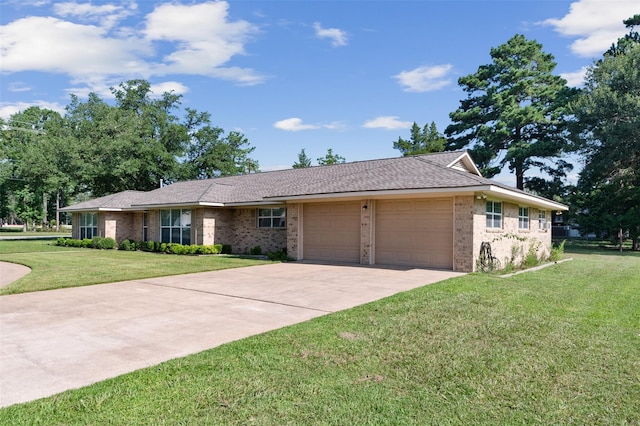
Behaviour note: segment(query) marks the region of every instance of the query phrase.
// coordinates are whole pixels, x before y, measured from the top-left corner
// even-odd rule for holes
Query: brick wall
[[[474,195],[467,196],[458,196],[454,198],[454,240],[453,245],[454,249],[453,264],[454,271],[466,272],[470,272],[474,270],[475,263],[474,256]]]
[[[517,265],[523,261],[530,249],[534,250],[538,258],[546,259],[549,255],[551,250],[551,232],[545,229],[540,230],[538,226],[538,209],[529,208],[529,229],[519,229],[518,220],[518,205],[507,202],[502,202],[502,229],[486,229],[486,200],[475,200],[474,213],[473,248],[474,266],[473,270],[477,270],[477,262],[482,242],[490,243],[492,255],[500,261],[500,268],[504,268],[510,263]],[[549,217],[549,211],[546,216]]]
[[[301,220],[302,208],[302,204],[294,204],[287,204],[287,255],[293,258],[297,259],[302,257],[300,240],[301,228],[302,224]]]
[[[373,219],[375,216],[375,200],[361,200],[361,219],[360,242],[360,264],[366,265],[373,263],[374,259],[372,252],[374,249],[374,228]]]
[[[253,247],[260,246],[263,253],[277,251],[281,250],[287,247],[287,228],[257,228],[257,208],[243,208],[241,209],[228,210],[231,214],[231,221],[230,226],[225,227],[227,231],[226,241],[216,238],[216,243],[231,244],[232,252],[237,254],[248,253]]]

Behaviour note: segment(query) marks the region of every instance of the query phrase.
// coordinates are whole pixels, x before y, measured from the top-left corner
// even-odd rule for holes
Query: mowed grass
[[[181,256],[142,252],[72,248],[54,246],[54,241],[30,240],[19,241],[0,241],[0,261],[16,263],[31,267],[31,273],[5,287],[0,289],[0,295],[64,288],[161,276],[208,271],[255,265],[266,262],[261,260],[224,256]]]
[[[58,425],[101,424],[156,425],[301,424],[363,425],[486,424],[574,424],[579,425],[640,424],[640,258],[637,254],[571,254],[575,260],[507,278],[488,275],[472,274],[413,290],[386,299],[246,339],[41,400],[0,409],[0,424]]]

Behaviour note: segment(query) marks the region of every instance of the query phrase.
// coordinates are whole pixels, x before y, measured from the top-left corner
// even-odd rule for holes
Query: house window
[[[502,202],[486,201],[486,227],[489,228],[499,229],[502,228]]]
[[[545,230],[546,228],[546,211],[542,210],[539,210],[538,216],[538,220],[539,230]]]
[[[79,228],[80,234],[80,239],[91,238],[98,235],[97,221],[98,221],[97,213],[92,212],[90,213],[80,213],[80,224]]]
[[[286,228],[286,208],[267,208],[265,209],[258,209],[258,228]]]
[[[143,212],[143,236],[142,234],[143,241],[148,241],[148,214],[147,212]]]
[[[172,209],[170,210],[160,210],[160,226],[161,242],[170,243],[179,243],[185,245],[190,244],[191,224],[191,210],[187,209]]]
[[[519,207],[518,219],[519,229],[529,229],[529,208],[527,207]]]

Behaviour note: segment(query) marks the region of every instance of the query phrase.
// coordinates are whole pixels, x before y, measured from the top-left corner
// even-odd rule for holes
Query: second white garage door
[[[445,269],[453,269],[453,203],[451,199],[430,199],[428,200],[381,200],[376,202],[375,243],[375,263],[379,264],[427,267]]]
[[[325,261],[359,263],[360,259],[360,202],[344,202],[342,203],[311,203],[303,205],[303,253],[304,259]]]

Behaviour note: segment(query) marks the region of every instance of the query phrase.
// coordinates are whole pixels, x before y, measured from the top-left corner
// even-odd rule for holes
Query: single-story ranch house
[[[532,249],[540,256],[548,256],[551,248],[550,212],[567,210],[567,206],[484,178],[466,151],[458,151],[266,172],[175,183],[149,192],[125,191],[60,209],[73,214],[73,237],[81,239],[95,236],[110,237],[119,242],[123,240],[171,242],[185,244],[230,244],[233,253],[246,253],[258,245],[265,252],[287,249],[288,255],[298,260],[345,263],[412,266],[468,272],[476,270],[482,242],[489,242],[494,256],[502,262],[510,260],[518,261]]]

